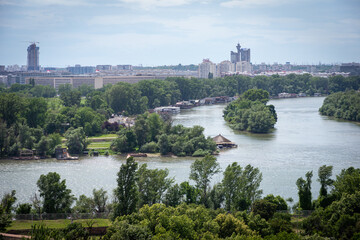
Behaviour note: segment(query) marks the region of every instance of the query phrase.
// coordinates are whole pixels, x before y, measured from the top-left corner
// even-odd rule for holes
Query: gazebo
[[[218,148],[233,148],[238,146],[235,143],[231,142],[231,141],[220,134],[218,135],[211,139],[213,139],[213,140],[216,144]]]

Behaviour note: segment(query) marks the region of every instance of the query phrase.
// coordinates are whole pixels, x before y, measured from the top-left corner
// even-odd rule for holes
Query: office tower
[[[35,43],[32,43],[27,49],[27,70],[30,71],[38,71],[40,70],[39,63],[39,47],[37,47]]]
[[[250,62],[250,49],[246,48],[242,48],[240,52],[241,54],[241,61]]]
[[[231,51],[230,58],[232,63],[236,64],[238,62],[243,61],[250,62],[250,49],[248,48],[241,48],[240,44],[238,43],[236,47],[237,48],[237,52],[235,52]]]
[[[212,63],[209,59],[204,59],[202,63],[200,64],[199,65],[198,74],[199,78],[208,78],[212,77],[215,78],[216,76],[216,64]]]

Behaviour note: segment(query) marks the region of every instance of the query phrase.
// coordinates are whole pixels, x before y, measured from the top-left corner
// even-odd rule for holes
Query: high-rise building
[[[248,48],[241,48],[240,44],[238,43],[236,47],[237,48],[237,52],[235,52],[231,51],[230,56],[231,61],[232,63],[236,63],[242,61],[250,62],[250,49]]]
[[[229,61],[223,61],[217,65],[217,76],[222,77],[226,75],[227,73],[234,72],[234,64]]]
[[[216,64],[212,63],[209,59],[204,59],[202,63],[200,65],[199,63],[198,74],[199,78],[211,78],[211,77],[215,78],[216,76]]]
[[[38,71],[40,70],[39,63],[39,47],[37,47],[35,43],[32,43],[27,49],[27,70],[30,71]]]

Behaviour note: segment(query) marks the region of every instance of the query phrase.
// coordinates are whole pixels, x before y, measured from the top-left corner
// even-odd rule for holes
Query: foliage
[[[311,184],[312,180],[311,179],[313,175],[312,170],[311,172],[307,172],[305,176],[306,176],[306,180],[305,181],[302,177],[297,180],[296,184],[298,188],[299,201],[299,205],[302,210],[311,210],[312,208],[312,201]]]
[[[269,93],[261,89],[252,89],[247,91],[238,99],[234,101],[227,106],[224,111],[224,119],[229,122],[231,127],[237,130],[246,131],[257,133],[266,133],[270,131],[274,126],[277,120],[277,117],[275,109],[273,105],[267,106],[265,105],[268,100]]]
[[[81,99],[81,95],[80,91],[76,90],[77,89],[72,89],[72,87],[70,84],[66,84],[64,85],[60,85],[59,88],[58,92],[62,101],[64,105],[64,106],[69,107],[75,105],[79,106],[80,104]]]
[[[132,156],[126,160],[126,164],[122,164],[118,173],[117,183],[117,187],[114,191],[114,193],[116,200],[114,215],[114,217],[130,214],[136,210],[138,199],[138,189],[136,184],[137,178],[136,170],[138,166],[134,160]]]
[[[43,208],[44,212],[49,213],[63,213],[70,212],[70,208],[75,198],[71,193],[71,190],[66,188],[66,180],[60,181],[60,175],[55,172],[50,172],[46,175],[41,175],[37,182],[37,185],[39,189],[40,195],[43,199]]]
[[[164,194],[169,187],[170,187],[173,182],[173,178],[168,178],[169,171],[166,168],[165,170],[159,169],[148,169],[146,163],[140,166],[137,172],[137,184],[139,192],[139,206],[143,206],[145,204],[151,205],[157,203],[161,203],[163,200]]]
[[[86,148],[89,143],[85,134],[82,127],[80,127],[76,129],[70,128],[65,134],[66,140],[67,138],[66,145],[68,148],[69,153],[82,153],[83,150],[86,149]]]
[[[195,181],[196,182],[196,186],[200,193],[201,198],[200,202],[206,206],[209,206],[208,199],[208,188],[212,177],[220,171],[220,168],[218,163],[215,157],[210,155],[206,155],[204,158],[195,160],[195,161],[191,166],[190,179]]]
[[[259,189],[262,179],[262,175],[257,167],[256,169],[250,165],[248,165],[243,169],[235,162],[230,165],[228,165],[224,172],[224,177],[222,181],[222,185],[224,190],[225,204],[225,209],[229,211],[232,210],[246,210],[250,207],[251,203],[257,199],[259,199],[263,191]]]
[[[204,133],[203,135],[204,128],[200,126],[195,126],[191,128],[187,128],[181,125],[170,126],[169,123],[162,120],[158,114],[153,113],[151,114],[145,114],[137,116],[134,127],[121,129],[118,133],[118,138],[113,141],[112,148],[114,151],[123,153],[137,151],[139,148],[141,152],[159,152],[163,155],[170,153],[179,156],[191,155],[196,156],[204,156],[216,150],[216,143],[210,138],[205,138]]]
[[[18,205],[15,212],[17,213],[15,214],[30,214],[32,207],[33,206],[29,203],[21,203],[23,204],[18,204]]]
[[[11,225],[12,221],[12,214],[13,206],[15,202],[17,199],[15,196],[16,192],[14,189],[11,193],[7,193],[2,197],[0,205],[0,231],[5,231],[7,227],[8,227]]]
[[[323,115],[330,116],[347,120],[360,122],[360,93],[353,90],[352,91],[340,92],[334,93],[328,96],[324,101],[322,107],[318,111]]]

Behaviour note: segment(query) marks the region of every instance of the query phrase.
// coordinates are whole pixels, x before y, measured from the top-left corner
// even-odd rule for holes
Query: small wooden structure
[[[238,146],[235,143],[231,142],[231,141],[220,134],[218,135],[213,138],[212,138],[215,143],[216,143],[217,147],[221,149],[222,148],[235,148]]]
[[[56,159],[59,160],[77,160],[78,158],[79,157],[74,157],[70,156],[66,148],[56,148],[55,151]]]
[[[20,155],[16,157],[12,157],[12,159],[17,160],[34,160],[39,159],[39,157],[34,155],[34,151],[29,149],[22,149],[24,150],[20,150],[19,154]]]

